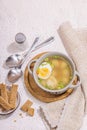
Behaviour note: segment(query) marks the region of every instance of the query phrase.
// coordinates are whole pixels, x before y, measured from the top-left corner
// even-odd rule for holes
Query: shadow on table
[[[12,43],[7,47],[7,51],[10,53],[14,53],[21,52],[21,49],[20,51],[16,44],[14,41],[13,43]]]
[[[6,115],[0,115],[0,120],[3,120],[10,117],[13,113]]]

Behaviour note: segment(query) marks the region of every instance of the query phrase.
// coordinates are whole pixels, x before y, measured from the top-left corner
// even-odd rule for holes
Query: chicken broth
[[[36,72],[37,74],[39,83],[44,87],[51,90],[58,90],[63,88],[68,85],[72,78],[72,69],[70,64],[66,59],[61,56],[54,55],[56,56],[51,56],[44,59],[43,61],[39,66]]]

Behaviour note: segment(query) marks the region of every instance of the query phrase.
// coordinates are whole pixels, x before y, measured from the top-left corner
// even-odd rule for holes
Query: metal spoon
[[[24,60],[19,67],[12,68],[8,73],[7,77],[8,81],[13,83],[17,81],[22,75],[23,73],[21,69],[22,66],[26,58]],[[44,42],[40,44],[36,47],[36,50],[44,46],[48,44],[46,43],[50,43],[49,42],[54,40],[54,37],[51,37]],[[33,51],[35,51],[35,47],[32,51],[31,49],[31,53]]]
[[[54,40],[54,37],[51,37],[47,39],[47,40],[36,46],[36,42],[37,42],[39,38],[37,37],[32,45],[27,52],[26,52],[22,54],[14,54],[8,57],[5,62],[6,66],[10,68],[17,67],[18,67],[22,64],[24,60],[30,53],[32,50],[32,52],[38,49],[46,44],[47,46],[47,42],[48,43],[53,40]]]

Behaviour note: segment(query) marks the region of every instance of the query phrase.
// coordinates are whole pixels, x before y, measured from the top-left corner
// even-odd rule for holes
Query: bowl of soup
[[[71,88],[75,88],[80,86],[81,83],[79,74],[78,73],[75,69],[75,66],[73,62],[70,58],[63,54],[58,52],[49,52],[43,55],[38,59],[31,60],[28,65],[28,68],[29,72],[33,77],[35,81],[38,86],[39,87],[45,91],[48,92],[55,94],[60,94],[64,93],[67,89]],[[79,77],[79,80],[76,85],[73,85],[73,82],[76,75]],[[35,62],[33,70],[33,72],[30,68],[30,67],[33,62]]]

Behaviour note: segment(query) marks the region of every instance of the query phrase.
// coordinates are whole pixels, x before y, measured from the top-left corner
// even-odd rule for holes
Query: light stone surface
[[[87,25],[87,0],[37,0],[1,0],[0,3],[0,82],[4,82],[7,83],[6,78],[6,76],[8,72],[8,70],[3,67],[3,64],[6,58],[11,54],[16,52],[20,52],[20,51],[15,45],[14,40],[15,34],[19,32],[23,32],[26,35],[28,43],[28,47],[30,47],[35,37],[38,36],[40,37],[40,42],[43,41],[50,36],[55,36],[55,41],[50,45],[42,48],[31,54],[31,58],[29,58],[28,59],[24,64],[22,68],[23,72],[24,70],[26,65],[30,59],[37,54],[41,52],[48,51],[59,51],[66,54],[65,50],[57,33],[58,28],[61,23],[66,21],[70,21],[74,27],[86,27]],[[39,106],[44,104],[35,98],[29,93],[25,90],[23,79],[23,77],[17,82],[19,85],[19,90],[21,97],[21,102],[19,107],[12,115],[7,118],[3,119],[1,117],[0,124],[0,129],[3,130],[7,130],[5,129],[12,130],[45,130],[47,129],[41,118],[38,113],[38,110]],[[28,98],[34,102],[33,106],[35,109],[35,113],[34,117],[30,117],[23,113],[23,118],[22,118],[18,115],[21,113],[20,109],[21,103],[22,105],[27,98],[28,100]],[[87,130],[87,114],[84,118],[84,122],[82,128],[79,130]],[[16,120],[16,122],[13,121]]]

